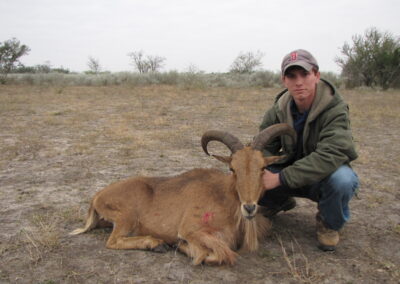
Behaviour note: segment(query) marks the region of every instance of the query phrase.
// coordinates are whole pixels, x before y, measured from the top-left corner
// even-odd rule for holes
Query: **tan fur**
[[[95,194],[92,200],[84,228],[74,230],[71,234],[75,235],[86,232],[94,228],[101,222],[112,223],[114,227],[106,246],[112,249],[141,249],[158,250],[166,244],[177,245],[178,249],[192,258],[195,265],[202,263],[213,264],[234,264],[238,255],[233,251],[240,248],[254,252],[258,247],[259,241],[264,238],[270,226],[269,220],[260,215],[256,215],[256,211],[248,213],[243,205],[252,205],[256,204],[262,193],[261,177],[263,168],[274,159],[264,158],[261,152],[250,147],[246,147],[233,154],[231,158],[223,160],[229,163],[235,173],[227,174],[215,169],[195,169],[173,177],[135,177],[112,184]]]

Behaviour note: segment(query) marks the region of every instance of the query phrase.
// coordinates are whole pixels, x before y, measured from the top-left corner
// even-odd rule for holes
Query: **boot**
[[[324,251],[334,251],[339,241],[339,232],[334,230],[327,227],[323,221],[319,213],[318,213],[316,217],[316,223],[317,237],[319,244],[318,248]]]
[[[288,197],[287,199],[280,203],[276,203],[270,200],[268,200],[264,205],[263,203],[264,206],[259,205],[259,212],[265,216],[266,217],[270,218],[274,216],[280,212],[281,211],[287,211],[292,209],[296,206],[296,202],[294,198],[292,197]]]

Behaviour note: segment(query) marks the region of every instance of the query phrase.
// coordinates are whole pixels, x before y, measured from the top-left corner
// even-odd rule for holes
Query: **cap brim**
[[[313,65],[306,62],[295,62],[288,64],[285,68],[282,73],[283,76],[289,68],[294,66],[298,66],[303,68],[304,69],[309,72],[310,71],[312,70],[313,66]]]

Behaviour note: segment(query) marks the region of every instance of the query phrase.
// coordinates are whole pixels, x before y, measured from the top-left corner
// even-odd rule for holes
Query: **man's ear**
[[[282,74],[281,79],[282,85],[286,88],[287,88],[285,80],[285,76],[283,75]]]
[[[267,165],[269,165],[275,163],[275,162],[283,159],[287,157],[284,155],[280,156],[276,156],[264,157],[265,163]]]
[[[317,84],[320,80],[320,75],[321,75],[319,71],[317,71],[315,75],[316,75],[317,80]]]
[[[222,162],[227,164],[231,164],[229,163],[233,160],[232,159],[230,156],[226,156],[212,155],[213,157]]]

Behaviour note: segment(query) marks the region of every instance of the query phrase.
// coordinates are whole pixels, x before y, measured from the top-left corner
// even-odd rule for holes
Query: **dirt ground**
[[[83,225],[91,196],[101,188],[115,181],[136,175],[164,176],[177,174],[196,167],[214,167],[225,169],[223,165],[204,154],[199,143],[202,132],[211,129],[228,130],[246,143],[255,135],[264,112],[271,104],[278,89],[227,89],[223,88],[191,90],[167,86],[133,87],[56,87],[0,86],[0,279],[1,283],[264,283],[400,283],[400,277],[400,92],[365,90],[341,91],[350,106],[354,137],[360,157],[353,165],[361,180],[359,196],[351,201],[352,218],[341,233],[341,242],[335,253],[324,253],[317,249],[315,235],[316,204],[300,198],[296,209],[275,216],[271,235],[262,243],[258,252],[241,254],[235,266],[193,266],[189,258],[173,250],[163,254],[144,251],[120,251],[105,249],[105,242],[111,231],[102,229],[71,237],[68,232]],[[216,145],[213,151],[226,151]]]

